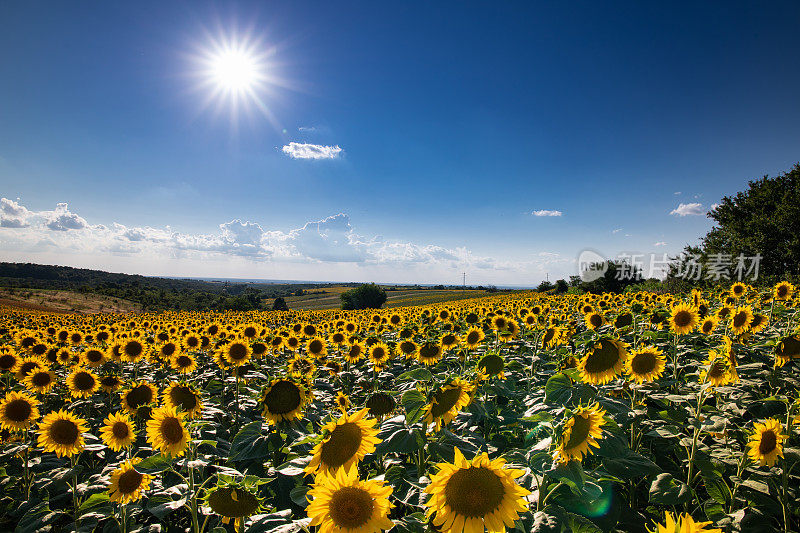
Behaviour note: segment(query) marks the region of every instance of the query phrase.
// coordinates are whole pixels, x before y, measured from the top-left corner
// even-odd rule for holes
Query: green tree
[[[279,296],[274,300],[272,310],[277,311],[288,311],[289,309],[283,297]]]
[[[715,221],[716,225],[702,238],[701,249],[704,257],[714,254],[729,254],[734,260],[742,254],[746,257],[762,256],[758,274],[774,279],[800,275],[800,163],[796,163],[791,170],[772,178],[767,176],[750,182],[747,190],[723,198],[717,207],[708,213],[708,217]]]
[[[342,309],[348,310],[357,309],[365,309],[380,308],[385,302],[387,298],[385,290],[374,283],[363,284],[340,295]]]

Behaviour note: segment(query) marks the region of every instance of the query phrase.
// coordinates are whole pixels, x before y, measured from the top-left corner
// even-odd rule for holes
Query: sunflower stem
[[[24,484],[26,497],[26,501],[30,499],[30,481],[31,483],[29,472],[29,449],[29,429],[25,429],[24,454],[23,458],[24,462]]]
[[[73,485],[72,489],[73,497],[73,507],[74,515],[73,515],[76,533],[79,529],[80,523],[79,513],[78,488],[78,477],[76,469],[77,463],[77,459],[79,454],[73,454],[70,459],[73,472]]]
[[[195,489],[194,474],[194,467],[192,466],[195,456],[195,449],[193,445],[190,445],[190,451],[187,455],[187,465],[189,480],[189,484],[191,507],[192,525],[194,533],[200,533],[198,516],[197,493]],[[192,461],[188,461],[189,455],[191,455]]]
[[[239,426],[239,403],[240,383],[238,367],[234,369],[236,381],[235,398],[236,405],[235,416],[235,426],[238,432]]]

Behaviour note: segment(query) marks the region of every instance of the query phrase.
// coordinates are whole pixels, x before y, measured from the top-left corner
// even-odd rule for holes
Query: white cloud
[[[667,244],[667,243],[663,241],[659,241],[659,242],[654,243],[654,246],[658,247],[662,246],[666,246]]]
[[[680,195],[682,194],[681,191],[678,191],[674,192],[674,195]]]
[[[542,209],[544,210],[536,210],[532,212],[532,216],[533,215],[537,217],[561,217],[563,213],[558,210],[548,210]]]
[[[84,219],[76,214],[69,211],[67,203],[58,203],[55,210],[48,215],[46,220],[46,224],[49,229],[56,231],[78,230],[85,229],[88,225]]]
[[[14,201],[4,198],[0,198],[0,227],[15,228],[21,228],[29,226],[28,218],[30,214],[27,208]]]
[[[622,228],[617,228],[613,230],[612,229],[612,234],[616,234],[620,232],[621,230],[622,232]]]
[[[299,128],[298,126],[298,131],[303,132],[315,132],[317,131],[317,127],[313,126],[300,126]]]
[[[282,147],[282,151],[294,159],[333,159],[338,158],[342,150],[338,145],[334,146],[320,145],[305,143],[290,142],[289,144]]]
[[[684,217],[685,216],[696,216],[706,214],[701,203],[687,203],[689,204],[680,203],[679,206],[670,212],[671,215]]]
[[[715,203],[711,205],[710,210],[716,210],[722,204],[716,203]]]

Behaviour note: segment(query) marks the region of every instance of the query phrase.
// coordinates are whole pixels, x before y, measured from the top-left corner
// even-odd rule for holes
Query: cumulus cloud
[[[4,198],[0,198],[0,227],[15,228],[21,228],[29,226],[28,218],[30,214],[29,210],[17,202]]]
[[[674,209],[670,212],[670,215],[683,217],[686,216],[696,216],[705,214],[705,211],[701,203],[680,203],[678,207]]]
[[[333,159],[338,158],[342,150],[338,145],[333,146],[304,143],[290,142],[289,144],[282,147],[282,151],[294,159]]]
[[[544,209],[542,210],[536,210],[532,212],[532,216],[533,215],[537,217],[562,217],[562,212],[558,210],[548,210]]]
[[[47,227],[54,231],[80,230],[86,228],[88,225],[84,219],[78,215],[69,211],[67,203],[58,203],[55,210],[50,213],[47,217],[46,222]]]

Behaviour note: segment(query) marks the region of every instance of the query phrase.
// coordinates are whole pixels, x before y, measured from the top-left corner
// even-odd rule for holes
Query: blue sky
[[[387,3],[5,2],[0,5],[0,193],[0,257],[149,274],[293,279],[458,282],[465,270],[468,282],[527,285],[576,273],[575,258],[587,246],[611,257],[621,252],[676,253],[711,227],[703,213],[723,196],[745,188],[747,180],[787,170],[800,159],[798,3],[614,3]],[[256,92],[265,109],[246,103],[235,112],[226,97],[207,102],[212,91],[198,73],[199,62],[222,39],[251,43],[266,80]],[[313,151],[331,158],[296,158]],[[534,216],[535,211],[560,212],[560,216]]]

